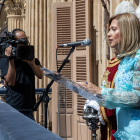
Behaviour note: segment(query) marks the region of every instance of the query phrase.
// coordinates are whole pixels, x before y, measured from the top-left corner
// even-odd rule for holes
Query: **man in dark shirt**
[[[6,102],[14,108],[18,110],[25,115],[34,120],[33,114],[34,108],[35,102],[36,104],[35,95],[35,74],[38,78],[42,79],[43,77],[43,71],[40,69],[41,65],[38,59],[36,58],[35,58],[32,60],[25,60],[11,59],[7,60],[6,58],[2,58],[0,61],[1,76],[4,80],[5,78],[5,86],[7,87],[6,96]],[[22,38],[27,39],[25,32],[19,29],[13,29],[15,30],[11,33],[14,35],[14,39],[17,40],[21,39]],[[10,46],[5,49],[5,55],[7,56],[11,56],[12,48],[12,46]]]

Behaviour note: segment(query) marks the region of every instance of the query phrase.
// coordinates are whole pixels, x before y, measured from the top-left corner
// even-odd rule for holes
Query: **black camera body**
[[[22,38],[18,40],[14,40],[13,34],[10,32],[4,32],[6,33],[6,37],[1,37],[0,40],[0,56],[2,57],[6,57],[8,59],[17,59],[26,60],[30,60],[34,59],[34,46],[31,45],[27,45],[30,43],[27,41],[27,39]],[[11,45],[12,47],[12,55],[10,56],[5,56],[5,49]]]
[[[30,45],[20,45],[18,46],[16,47],[18,48],[13,47],[12,52],[12,57],[15,56],[15,59],[26,60],[30,60],[34,59],[34,46]]]

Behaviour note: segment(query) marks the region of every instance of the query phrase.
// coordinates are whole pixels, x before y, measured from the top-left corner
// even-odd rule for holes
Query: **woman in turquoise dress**
[[[120,14],[112,17],[109,21],[109,30],[107,36],[108,36],[108,40],[110,44],[110,47],[113,48],[114,52],[119,55],[117,56],[121,61],[114,79],[115,85],[115,89],[112,88],[98,87],[90,82],[89,81],[87,85],[85,82],[78,82],[83,86],[84,86],[95,93],[99,95],[105,99],[104,101],[100,101],[98,102],[100,105],[110,109],[112,109],[116,108],[117,124],[117,130],[114,136],[117,140],[140,140],[140,25],[139,20],[135,15],[128,13],[124,13],[126,14]]]

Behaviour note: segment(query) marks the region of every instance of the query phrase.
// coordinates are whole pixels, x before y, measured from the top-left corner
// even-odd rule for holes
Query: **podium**
[[[84,87],[83,87],[77,83],[66,77],[57,72],[53,71],[51,71],[45,68],[40,68],[44,71],[45,71],[44,75],[55,81],[61,86],[58,87],[64,87],[65,89],[67,88],[72,91],[89,100],[96,100],[98,102],[102,102],[106,99],[103,98],[99,95],[98,95]]]
[[[67,129],[70,129],[69,125],[71,125],[67,120],[68,114],[69,116],[69,111],[66,111],[69,109],[67,109],[69,104],[68,96],[66,93],[68,89],[72,91],[85,98],[85,99],[92,100],[96,100],[98,102],[104,102],[104,99],[100,96],[87,89],[83,87],[77,83],[66,77],[57,72],[53,71],[51,71],[45,68],[40,68],[44,71],[45,71],[44,75],[48,77],[56,82],[57,82],[57,92],[58,110],[58,118],[57,124],[58,122],[58,129],[57,127],[58,132],[58,136],[59,135],[64,137],[61,137],[67,139],[69,136]],[[98,115],[94,113],[96,112],[90,111],[91,114],[89,119],[89,114],[85,114],[87,115],[82,118],[93,123],[95,125],[93,125],[89,128],[95,133],[96,133],[96,131],[98,120]],[[94,139],[96,138],[96,134],[94,134],[92,135],[94,138]],[[76,108],[77,106],[73,107],[71,108]],[[64,133],[61,132],[64,131]],[[63,124],[62,122],[63,120]],[[61,127],[61,131],[60,129]]]

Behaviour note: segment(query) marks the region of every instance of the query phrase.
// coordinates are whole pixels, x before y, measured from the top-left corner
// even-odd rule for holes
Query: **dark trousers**
[[[35,121],[33,114],[33,111],[20,111],[20,112],[31,119]]]

